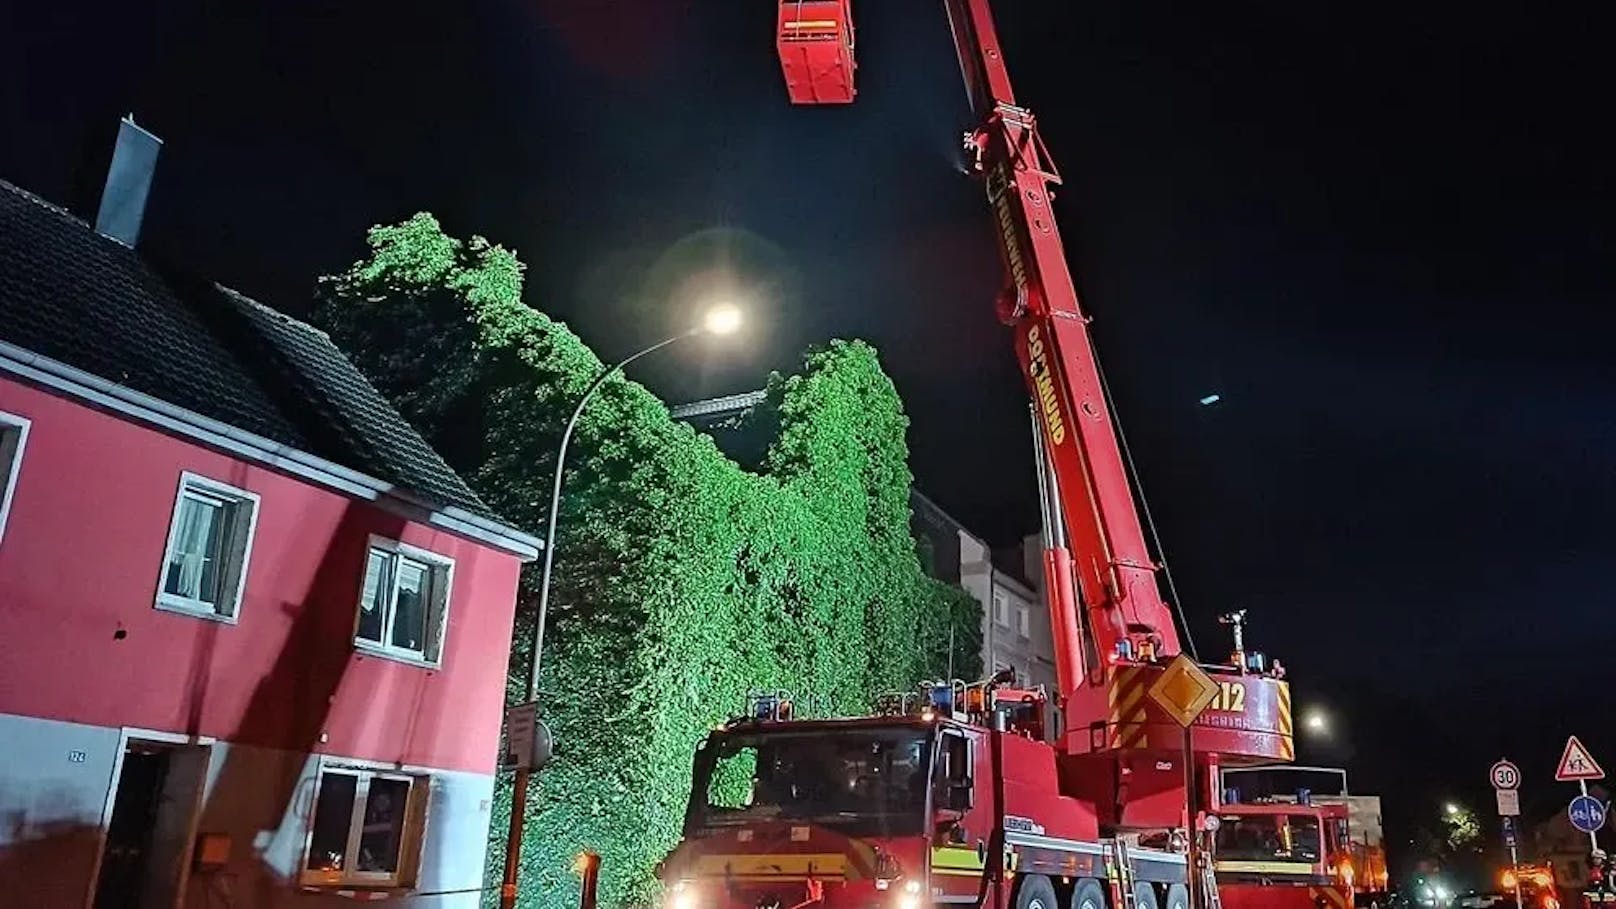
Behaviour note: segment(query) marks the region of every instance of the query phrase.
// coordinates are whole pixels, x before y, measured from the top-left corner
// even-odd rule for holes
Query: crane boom
[[[1053,635],[1058,691],[1054,694],[1066,720],[1057,743],[1067,792],[1099,805],[1105,825],[1136,829],[1186,823],[1186,777],[1180,760],[1188,754],[1211,779],[1219,765],[1292,759],[1294,751],[1288,688],[1277,665],[1238,644],[1227,664],[1184,667],[1172,610],[1162,595],[1089,331],[1052,207],[1054,189],[1062,182],[1031,111],[1017,103],[987,0],[943,0],[975,126],[963,140],[969,163],[982,178],[997,232],[1006,279],[996,302],[997,316],[1009,327],[1031,398],[1045,522],[1045,591]],[[778,44],[789,97],[795,104],[848,104],[856,96],[851,0],[780,0]]]
[[[985,180],[1007,278],[997,306],[999,317],[1014,330],[1016,350],[1032,397],[1048,469],[1055,479],[1049,491],[1057,505],[1052,514],[1063,526],[1046,540],[1045,567],[1062,699],[1094,671],[1093,655],[1148,652],[1170,657],[1181,650],[1172,615],[1161,594],[1105,396],[1088,328],[1051,206],[1052,188],[1061,182],[1030,111],[1017,105],[986,0],[945,0],[970,106],[983,123],[965,142]],[[1077,606],[1069,579],[1075,574],[1092,642],[1087,661],[1076,628]]]

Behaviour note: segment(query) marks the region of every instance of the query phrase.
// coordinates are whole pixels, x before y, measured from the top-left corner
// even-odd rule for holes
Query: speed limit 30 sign
[[[1521,780],[1521,775],[1518,767],[1508,760],[1500,760],[1491,767],[1489,775],[1492,786],[1499,790],[1514,790],[1519,787]]]

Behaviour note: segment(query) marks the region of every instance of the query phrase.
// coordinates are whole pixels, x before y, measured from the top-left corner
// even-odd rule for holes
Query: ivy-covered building
[[[1053,693],[1056,689],[1053,641],[1042,593],[1040,536],[1031,534],[1018,546],[995,549],[924,493],[910,488],[911,528],[925,569],[933,578],[966,590],[981,606],[981,665],[990,672],[1012,667],[1024,685],[1043,685]],[[766,446],[765,429],[750,425],[745,418],[751,409],[764,403],[765,393],[757,391],[692,402],[671,409],[672,416],[694,423],[715,436],[726,452],[744,462],[760,457]],[[1052,707],[1046,725],[1052,737],[1059,731],[1059,711]]]

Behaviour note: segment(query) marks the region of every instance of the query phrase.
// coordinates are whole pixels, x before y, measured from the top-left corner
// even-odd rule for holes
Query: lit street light
[[[1309,731],[1322,734],[1329,732],[1329,723],[1325,714],[1321,710],[1313,709],[1306,713],[1303,719],[1304,727]]]
[[[703,329],[710,334],[719,335],[727,335],[732,334],[738,330],[742,321],[742,313],[737,307],[727,304],[721,304],[714,307],[707,312],[703,319]]]
[[[1457,816],[1462,810],[1460,806],[1455,803],[1449,802],[1444,805],[1444,811],[1449,816]]]
[[[681,340],[704,334],[727,335],[735,333],[742,324],[742,312],[731,304],[719,304],[705,312],[700,324],[644,348],[601,370],[582,394],[564,429],[556,457],[551,499],[544,542],[544,557],[528,693],[530,704],[537,701],[553,561],[556,548],[556,526],[567,452],[577,422],[586,405],[605,382],[632,362]],[[530,767],[518,766],[513,787],[509,835],[500,904],[501,909],[514,909],[519,881],[519,863]]]

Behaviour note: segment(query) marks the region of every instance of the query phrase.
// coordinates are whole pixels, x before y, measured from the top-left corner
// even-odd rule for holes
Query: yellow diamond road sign
[[[1180,654],[1170,664],[1149,690],[1150,697],[1182,727],[1189,727],[1218,692],[1218,684],[1191,659]]]

